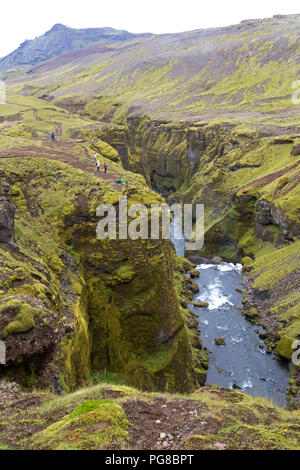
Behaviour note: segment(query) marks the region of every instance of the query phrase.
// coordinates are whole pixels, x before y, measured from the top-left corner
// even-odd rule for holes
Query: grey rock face
[[[0,189],[0,243],[13,244],[14,242],[14,226],[15,208],[8,200],[8,193],[9,185],[3,185]]]
[[[258,201],[256,208],[257,212],[256,221],[264,225],[271,225],[269,224],[277,225],[281,229],[283,234],[286,239],[289,239],[296,235],[300,234],[300,227],[296,224],[289,220],[282,210],[279,208],[274,206],[265,200],[261,199],[263,200]]]
[[[95,45],[104,45],[110,43],[122,41],[126,41],[141,35],[137,34],[133,34],[126,31],[118,30],[111,28],[99,28],[77,29],[70,28],[61,24],[55,24],[52,29],[43,35],[32,40],[26,40],[13,52],[0,60],[0,71],[3,71],[20,66],[31,66],[69,52]]]

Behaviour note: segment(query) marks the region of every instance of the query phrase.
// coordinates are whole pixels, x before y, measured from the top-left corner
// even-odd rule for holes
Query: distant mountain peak
[[[135,34],[125,31],[116,30],[112,28],[95,28],[81,29],[71,28],[62,24],[58,23],[43,35],[31,40],[26,40],[13,52],[0,60],[0,72],[18,67],[27,66],[33,66],[39,63],[73,51],[86,48],[97,44],[102,45],[110,44],[116,42],[127,41],[143,34]]]
[[[68,27],[62,24],[58,23],[54,25],[49,31],[50,33],[50,31],[54,31],[66,29],[70,29]]]

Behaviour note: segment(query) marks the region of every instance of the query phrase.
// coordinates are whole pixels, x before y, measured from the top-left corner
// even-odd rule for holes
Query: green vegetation
[[[145,393],[125,386],[101,384],[93,387],[87,387],[62,397],[58,397],[47,393],[37,392],[33,395],[24,395],[10,398],[12,411],[18,409],[18,413],[12,413],[0,419],[0,425],[5,424],[5,433],[1,438],[1,448],[56,450],[82,450],[121,449],[126,450],[143,448],[152,449],[156,448],[160,433],[168,426],[171,433],[176,428],[181,437],[172,443],[170,449],[180,448],[188,450],[219,449],[265,449],[290,450],[299,448],[300,430],[300,419],[299,410],[290,412],[275,406],[266,400],[247,396],[235,391],[226,390],[216,387],[204,387],[189,395],[176,395],[152,393]],[[35,404],[21,409],[19,405],[29,396],[35,397]],[[168,423],[156,424],[155,417],[162,419],[166,410],[169,415]],[[32,436],[25,435],[30,427]],[[143,433],[139,430],[143,419]],[[192,416],[189,411],[195,411]]]
[[[32,425],[32,438],[25,435],[10,439],[0,433],[0,448],[63,449],[134,448],[132,437],[136,419],[130,406],[155,406],[158,401],[160,414],[165,402],[176,410],[178,403],[198,408],[197,415],[184,415],[188,431],[183,431],[180,444],[185,449],[295,449],[299,447],[299,410],[289,413],[263,400],[212,387],[194,391],[197,386],[205,383],[209,363],[207,351],[202,347],[197,318],[188,308],[198,287],[191,279],[198,275],[189,261],[176,256],[169,241],[97,240],[97,209],[100,203],[117,204],[121,194],[128,196],[128,204],[142,203],[149,207],[164,200],[150,189],[151,184],[171,202],[205,204],[205,245],[198,254],[210,258],[220,255],[225,261],[242,261],[245,285],[244,313],[248,319],[265,327],[267,348],[286,360],[291,360],[293,343],[300,335],[299,221],[300,181],[299,155],[294,150],[300,141],[297,111],[291,101],[292,83],[298,73],[299,39],[299,16],[270,19],[203,33],[147,37],[134,39],[128,48],[115,43],[113,53],[69,54],[63,66],[59,60],[43,64],[30,75],[19,69],[2,75],[8,85],[8,103],[0,108],[0,183],[8,202],[16,208],[14,223],[15,245],[0,247],[0,337],[9,343],[10,365],[4,373],[32,389],[41,385],[67,392],[67,396],[55,397],[47,392],[36,392],[41,402],[30,410],[25,408],[5,417],[10,437],[18,428],[15,421]],[[292,394],[296,405],[299,393],[299,368],[290,362]],[[92,152],[109,168],[108,175],[96,174]],[[49,133],[55,130],[56,142],[50,142]],[[208,303],[194,303],[197,308],[208,308]],[[77,391],[80,384],[97,386]],[[115,183],[122,178],[126,179],[127,187]],[[180,425],[180,413],[173,412]],[[172,392],[190,395],[168,395]]]
[[[108,449],[113,445],[122,446],[128,437],[127,429],[129,425],[124,411],[119,405],[112,401],[108,401],[90,402],[86,402],[75,409],[72,413],[35,436],[32,440],[31,448],[38,449],[65,450],[87,450],[94,449],[101,450]]]
[[[96,233],[97,220],[96,211],[100,203],[118,202],[120,194],[113,181],[98,178],[87,171],[79,170],[58,161],[26,157],[13,160],[9,158],[0,160],[1,182],[10,177],[9,198],[16,208],[15,221],[16,250],[12,254],[9,250],[1,249],[0,272],[0,286],[8,300],[1,309],[0,317],[13,311],[15,316],[0,324],[2,338],[15,337],[15,351],[12,347],[13,358],[21,364],[26,351],[33,365],[44,348],[59,347],[52,363],[59,367],[64,390],[71,390],[90,377],[93,372],[107,372],[122,375],[124,381],[148,390],[158,390],[191,391],[197,382],[193,367],[192,350],[173,284],[174,256],[170,243],[166,241],[131,241],[97,240]],[[152,191],[145,185],[141,185],[142,177],[127,172],[129,204],[144,202],[147,206],[162,199]],[[26,345],[17,348],[20,333],[28,333],[37,346],[28,352]],[[38,380],[39,372],[37,363],[34,367],[34,380]],[[164,334],[159,345],[156,339],[162,329]],[[43,336],[47,338],[45,346]]]
[[[34,327],[35,321],[35,316],[40,318],[44,315],[41,311],[27,304],[22,304],[19,302],[12,300],[0,307],[0,315],[5,315],[6,311],[12,310],[17,313],[15,319],[5,327],[2,333],[2,337],[5,338],[10,335],[25,332],[29,330]]]

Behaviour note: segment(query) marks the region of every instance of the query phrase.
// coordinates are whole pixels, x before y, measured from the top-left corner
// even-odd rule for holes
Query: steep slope
[[[163,119],[210,119],[220,114],[229,118],[259,121],[263,120],[278,121],[280,113],[284,111],[285,120],[293,121],[298,116],[290,95],[295,92],[292,85],[298,78],[300,58],[299,43],[299,14],[260,20],[251,20],[229,27],[194,31],[190,32],[137,38],[129,42],[115,44],[111,50],[91,48],[49,61],[30,70],[30,75],[4,74],[2,78],[17,92],[21,92],[25,84],[30,82],[31,88],[25,87],[23,93],[31,93],[37,96],[48,95],[69,109],[92,114],[101,120],[124,120],[131,113]]]
[[[198,262],[218,255],[228,261],[242,262],[244,266],[244,314],[251,320],[264,326],[269,334],[266,340],[269,352],[275,349],[277,354],[290,362],[292,392],[295,405],[299,407],[300,367],[292,359],[300,333],[299,325],[300,315],[300,269],[299,246],[300,228],[299,224],[300,202],[299,148],[300,128],[296,126],[260,126],[218,120],[218,121],[190,123],[184,122],[161,122],[148,119],[129,118],[127,129],[123,126],[99,131],[98,136],[119,151],[126,167],[143,173],[163,194],[168,195],[170,202],[178,201],[205,204],[205,237],[203,250],[187,253],[191,260]],[[131,156],[140,155],[139,162]],[[135,169],[138,162],[139,169]]]
[[[189,254],[195,261],[217,255],[231,261],[241,261],[244,266],[244,312],[250,320],[264,325],[268,333],[266,340],[270,352],[274,348],[278,354],[289,361],[291,372],[291,391],[294,395],[294,405],[299,406],[300,368],[291,361],[294,341],[299,339],[300,299],[298,293],[300,284],[299,235],[299,178],[300,108],[290,97],[295,90],[292,85],[299,75],[299,15],[247,22],[235,26],[195,32],[135,39],[128,43],[115,45],[114,50],[98,50],[93,47],[59,57],[33,68],[28,75],[19,71],[3,74],[8,84],[8,104],[3,108],[0,126],[2,132],[0,154],[11,156],[38,155],[65,158],[67,163],[75,156],[74,166],[80,164],[84,147],[98,151],[118,177],[124,170],[141,174],[171,200],[206,204],[205,244],[202,252]],[[51,148],[45,139],[46,131],[55,126],[68,141]],[[204,362],[198,361],[197,374],[203,379]],[[134,185],[135,176],[124,172]],[[9,226],[6,237],[11,237]]]
[[[50,59],[57,56],[80,49],[85,48],[94,44],[103,45],[118,42],[126,41],[135,37],[140,36],[126,31],[116,30],[112,28],[100,28],[78,29],[70,28],[61,24],[56,24],[47,32],[43,35],[32,40],[27,40],[22,43],[19,48],[0,60],[0,72],[22,66],[32,66],[36,64]]]
[[[6,345],[6,365],[0,365],[0,376],[13,377],[26,386],[50,386],[58,391],[73,389],[93,375],[111,374],[119,380],[149,390],[189,391],[205,380],[206,354],[202,351],[196,319],[180,304],[189,290],[183,286],[189,281],[184,274],[184,262],[177,258],[168,240],[97,240],[96,229],[99,220],[96,213],[99,204],[117,204],[121,195],[128,196],[128,204],[143,203],[148,207],[152,203],[162,203],[162,199],[147,186],[142,176],[125,171],[118,161],[113,163],[109,157],[119,155],[113,148],[101,141],[96,142],[98,146],[102,143],[100,159],[109,164],[108,174],[97,174],[91,155],[93,142],[84,144],[65,137],[73,126],[85,127],[94,126],[93,122],[77,119],[41,100],[14,97],[15,103],[8,108],[17,111],[13,119],[4,119],[1,124],[0,159],[0,338]],[[46,132],[60,120],[56,142],[51,142]],[[124,191],[116,181],[122,177],[126,179],[128,186]]]

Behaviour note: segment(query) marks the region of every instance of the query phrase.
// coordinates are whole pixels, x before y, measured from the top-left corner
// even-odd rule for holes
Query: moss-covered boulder
[[[216,338],[215,340],[215,344],[218,346],[225,346],[226,344],[226,342],[224,338]]]
[[[190,270],[190,275],[192,279],[197,278],[201,277],[200,276],[200,272],[198,270],[194,269]]]
[[[280,356],[285,359],[291,359],[292,356],[295,351],[294,347],[293,349],[293,344],[296,342],[295,338],[293,338],[286,336],[282,336],[276,347],[275,352]]]
[[[209,308],[209,303],[207,302],[197,302],[197,301],[193,303],[194,307],[199,308],[203,308],[205,309]]]
[[[257,308],[251,307],[253,308],[251,308],[244,310],[245,315],[247,319],[252,320],[258,319],[260,316],[260,314]]]

